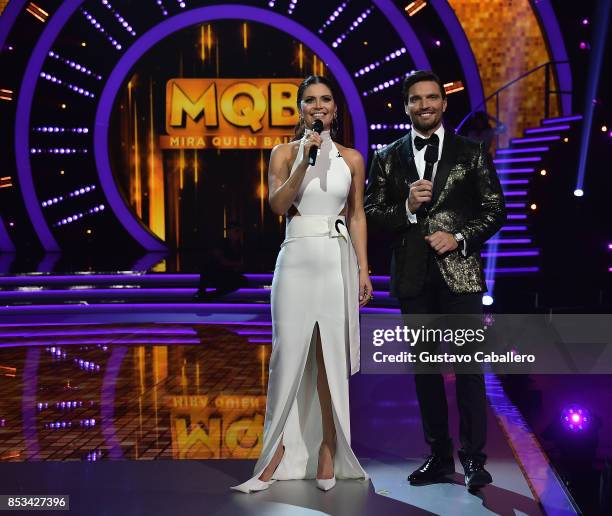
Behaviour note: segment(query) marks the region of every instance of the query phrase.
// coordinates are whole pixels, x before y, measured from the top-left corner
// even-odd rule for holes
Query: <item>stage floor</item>
[[[270,321],[261,313],[214,313],[214,306],[199,305],[189,313],[150,311],[147,316],[131,311],[86,316],[81,313],[34,313],[0,318],[0,466],[1,494],[71,494],[71,509],[78,514],[352,514],[543,514],[536,478],[524,475],[514,455],[516,444],[509,443],[507,421],[492,407],[489,411],[488,467],[495,481],[477,493],[467,492],[458,460],[455,474],[445,483],[419,487],[410,486],[405,478],[426,456],[412,376],[395,375],[357,375],[351,378],[351,429],[354,449],[371,477],[371,482],[341,481],[329,494],[318,491],[312,481],[277,482],[266,492],[248,495],[228,490],[250,476],[257,456],[263,424],[271,335]],[[454,378],[446,377],[452,435],[457,443],[458,422],[454,398]],[[540,469],[548,485],[551,473]],[[558,507],[568,506],[562,499]]]

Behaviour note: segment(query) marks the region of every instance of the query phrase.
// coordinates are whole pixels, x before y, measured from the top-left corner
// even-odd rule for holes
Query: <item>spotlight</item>
[[[543,168],[540,172],[541,177],[542,176],[546,176],[547,175],[547,171],[544,169]]]
[[[604,125],[601,127],[601,131],[603,132],[606,132],[608,129],[606,125]]]
[[[584,25],[588,25],[589,24],[589,20],[586,18],[585,17],[582,21],[583,26]]]
[[[60,109],[66,109],[67,105],[66,107],[66,104],[62,103],[60,107],[62,108]]]
[[[530,205],[530,209],[532,210],[536,210],[537,209],[537,205],[534,203]]]
[[[493,304],[494,300],[492,296],[488,294],[486,294],[482,296],[482,304],[485,306],[490,306]]]
[[[569,141],[569,138],[567,137],[565,137],[563,141],[566,143],[570,142]]]
[[[86,45],[86,42],[82,41],[84,42],[81,42],[81,46],[84,47],[86,47],[87,43]]]
[[[441,42],[440,40],[436,40],[435,42],[435,46],[439,47],[441,46]]]
[[[563,427],[567,430],[574,432],[583,432],[589,428],[591,421],[591,416],[589,411],[585,408],[584,408],[574,406],[566,408],[562,411],[561,420]]]
[[[574,196],[578,197],[582,197],[584,194],[583,190],[581,189],[575,189],[574,192]]]

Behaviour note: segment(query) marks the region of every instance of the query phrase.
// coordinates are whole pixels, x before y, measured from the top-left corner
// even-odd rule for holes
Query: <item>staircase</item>
[[[540,126],[526,129],[522,137],[511,139],[509,147],[497,149],[494,161],[505,195],[508,212],[507,222],[500,231],[490,239],[481,256],[486,259],[486,274],[489,291],[493,291],[495,276],[526,276],[536,273],[540,270],[539,258],[540,250],[534,237],[530,215],[538,208],[532,196],[534,181],[545,180],[555,147],[566,144],[565,140],[582,119],[581,115],[571,116],[543,119]]]

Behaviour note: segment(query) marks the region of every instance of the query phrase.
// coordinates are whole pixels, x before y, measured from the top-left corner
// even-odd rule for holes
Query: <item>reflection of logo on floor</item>
[[[192,395],[188,396],[167,396],[165,400],[170,412],[173,458],[178,459],[217,459],[221,458],[240,459],[255,459],[260,455],[263,441],[264,410],[266,402],[266,396],[217,396],[213,401],[207,395]]]
[[[337,157],[341,158],[342,156],[340,152],[338,150],[337,154],[336,158]]]

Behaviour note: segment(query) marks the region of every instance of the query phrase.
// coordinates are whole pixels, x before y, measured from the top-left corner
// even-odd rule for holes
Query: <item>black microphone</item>
[[[433,165],[438,161],[438,146],[431,145],[427,145],[426,148],[424,159],[426,163],[425,171],[423,179],[430,181],[432,180],[433,169]]]
[[[309,165],[314,166],[316,162],[318,150],[318,147],[313,145],[310,149],[309,154]],[[313,124],[313,130],[320,135],[323,129],[323,124],[320,119],[316,119]]]

